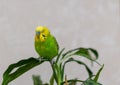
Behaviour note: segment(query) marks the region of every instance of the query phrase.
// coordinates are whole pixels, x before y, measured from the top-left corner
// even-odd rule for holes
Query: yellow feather
[[[43,26],[39,26],[36,28],[36,32],[39,32],[37,31],[42,32],[44,28]]]
[[[36,32],[40,32],[40,35],[36,35],[35,40],[36,41],[41,40],[39,41],[44,42],[49,34],[50,34],[50,32],[48,28],[44,26],[39,26],[36,28]]]

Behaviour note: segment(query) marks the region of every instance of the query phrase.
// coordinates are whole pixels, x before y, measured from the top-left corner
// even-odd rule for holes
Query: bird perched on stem
[[[39,26],[36,28],[35,43],[35,49],[40,56],[41,58],[50,60],[53,59],[57,54],[58,56],[58,53],[59,47],[57,42],[54,36],[52,35],[51,34],[48,28],[44,26]]]

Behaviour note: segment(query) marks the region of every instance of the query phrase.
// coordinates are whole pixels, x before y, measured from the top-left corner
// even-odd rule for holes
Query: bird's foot
[[[54,57],[51,61],[51,64],[54,64],[56,60],[55,59]]]
[[[36,59],[40,62],[42,61],[42,58],[40,57]]]

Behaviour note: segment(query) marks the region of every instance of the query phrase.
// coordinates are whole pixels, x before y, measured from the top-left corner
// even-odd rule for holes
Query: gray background
[[[38,56],[34,49],[34,40],[35,30],[36,26],[41,25],[47,26],[50,29],[52,34],[56,37],[58,42],[59,42],[61,48],[65,47],[67,49],[65,50],[70,49],[78,47],[78,46],[83,47],[89,47],[96,48],[98,51],[100,55],[99,62],[104,63],[105,67],[100,77],[99,81],[104,85],[119,85],[120,83],[120,66],[119,68],[120,60],[120,37],[119,39],[120,33],[120,27],[119,0],[0,0],[0,81],[1,83],[3,73],[9,64],[14,63],[20,60],[21,59],[28,58],[32,56],[38,57],[36,56]],[[32,80],[31,78],[32,74],[40,74],[42,77],[42,79],[47,82],[51,73],[51,68],[49,68],[49,63],[45,63],[33,69],[23,75],[9,84],[10,85],[34,85],[32,84]],[[67,66],[68,71],[66,71],[67,76],[68,74],[68,79],[73,78],[77,76],[82,79],[85,79],[87,76],[83,67],[79,68],[77,64],[73,63]],[[95,73],[99,67],[98,65],[94,65],[93,69]],[[83,60],[89,63],[86,59],[80,58]]]

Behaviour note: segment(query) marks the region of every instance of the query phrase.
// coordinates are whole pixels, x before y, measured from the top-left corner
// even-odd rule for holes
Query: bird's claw
[[[36,59],[40,62],[42,61],[42,58],[40,57]]]
[[[51,61],[52,65],[53,64],[55,63],[55,59],[54,57]]]

